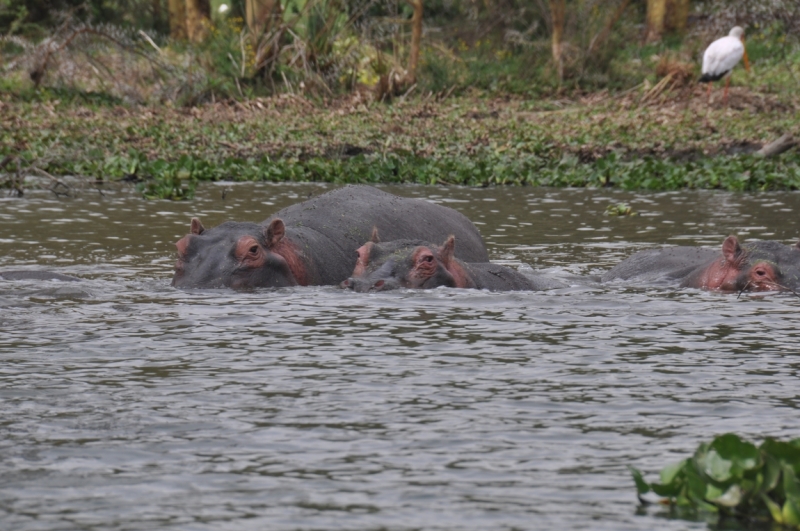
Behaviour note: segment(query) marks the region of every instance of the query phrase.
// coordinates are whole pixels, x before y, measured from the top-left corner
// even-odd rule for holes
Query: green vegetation
[[[800,76],[800,53],[793,31],[795,5],[789,0],[743,7],[729,0],[699,0],[693,6],[727,24],[725,14],[751,21],[747,40],[754,73],[734,69],[730,102],[723,103],[719,86],[710,105],[697,83],[698,58],[710,35],[719,35],[720,28],[700,26],[645,44],[639,34],[644,14],[640,6],[619,0],[614,10],[568,3],[563,54],[557,69],[550,51],[547,6],[509,0],[474,4],[425,1],[425,23],[439,29],[424,38],[416,77],[407,76],[410,6],[403,3],[339,3],[333,0],[258,1],[274,8],[273,25],[257,34],[244,22],[242,2],[232,2],[230,16],[217,13],[203,25],[205,37],[195,43],[157,33],[168,25],[166,2],[138,0],[115,2],[61,0],[56,5],[73,11],[53,14],[42,0],[0,0],[0,152],[0,185],[19,191],[20,176],[41,170],[54,176],[77,175],[95,179],[136,181],[144,197],[191,198],[197,182],[211,180],[310,180],[340,182],[401,182],[482,186],[498,184],[612,187],[657,190],[700,188],[749,191],[800,189],[800,155],[796,149],[774,157],[758,156],[759,147],[785,134],[799,138],[797,80]]]
[[[800,438],[785,442],[768,438],[758,447],[733,434],[725,434],[708,443],[702,443],[693,456],[666,467],[660,473],[660,483],[646,483],[640,471],[630,467],[640,498],[650,492],[667,499],[670,505],[680,513],[690,515],[699,511],[703,511],[752,520],[772,521],[790,528],[800,529]]]
[[[114,99],[85,93],[41,89],[8,96],[0,107],[0,157],[14,158],[5,170],[13,172],[35,166],[54,175],[81,175],[103,180],[140,179],[143,191],[150,197],[191,197],[191,187],[200,180],[324,181],[345,183],[396,182],[482,186],[497,184],[614,187],[626,189],[669,190],[687,188],[738,190],[800,190],[800,156],[795,150],[767,159],[752,152],[786,132],[798,135],[796,117],[780,99],[737,89],[731,97],[736,106],[727,107],[717,103],[708,108],[701,90],[656,105],[640,104],[644,91],[622,98],[575,99],[555,111],[551,100],[491,99],[482,96],[452,98],[438,102],[424,100],[363,103],[354,98],[323,107],[299,97],[287,96],[202,105],[192,108],[126,106]]]

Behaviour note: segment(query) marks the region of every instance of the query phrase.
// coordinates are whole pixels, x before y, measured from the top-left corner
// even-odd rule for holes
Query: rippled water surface
[[[207,185],[191,203],[145,202],[130,191],[82,192],[70,199],[34,192],[22,199],[0,198],[0,269],[50,269],[84,278],[83,283],[0,282],[0,529],[462,529],[706,529],[707,523],[665,519],[659,509],[640,510],[626,465],[638,466],[652,478],[660,467],[683,457],[714,435],[732,430],[751,438],[800,436],[798,298],[790,295],[737,296],[655,287],[572,282],[572,287],[548,292],[503,294],[464,290],[356,294],[325,286],[239,293],[223,290],[176,291],[169,286],[175,242],[188,231],[190,216],[200,216],[207,228],[229,219],[260,221],[276,210],[326,189],[318,185],[246,185]],[[479,224],[495,261],[543,270],[561,278],[599,273],[639,249],[667,244],[719,246],[726,235],[793,242],[800,234],[800,194],[748,195],[702,192],[638,194],[601,190],[489,189],[386,187],[398,195],[427,197],[460,210]],[[607,206],[625,201],[642,215],[625,219],[602,215]]]

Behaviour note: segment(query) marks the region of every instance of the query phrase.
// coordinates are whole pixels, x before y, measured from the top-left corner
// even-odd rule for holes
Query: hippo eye
[[[428,255],[424,257],[424,261],[428,262],[432,262],[433,261],[433,257],[434,256]]]
[[[257,254],[258,250],[258,246],[257,245],[253,245],[249,250],[249,253],[252,254]]]

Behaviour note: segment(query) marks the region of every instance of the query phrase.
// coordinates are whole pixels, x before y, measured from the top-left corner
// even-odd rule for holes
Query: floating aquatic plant
[[[667,466],[660,472],[660,482],[648,483],[638,469],[630,467],[640,500],[644,504],[648,503],[643,496],[652,493],[663,498],[663,502],[694,512],[703,511],[741,518],[770,520],[790,528],[800,529],[800,439],[794,439],[787,442],[766,438],[759,447],[731,433],[716,437],[711,443],[702,443],[692,457]]]

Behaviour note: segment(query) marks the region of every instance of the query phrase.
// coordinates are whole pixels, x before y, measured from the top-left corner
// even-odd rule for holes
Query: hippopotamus
[[[48,271],[36,270],[13,270],[9,271],[0,271],[0,279],[9,281],[32,280],[42,280],[46,281],[53,280],[69,282],[73,282],[80,281],[80,279],[75,277],[58,273]]]
[[[774,241],[755,241],[741,244],[735,236],[730,236],[723,241],[721,251],[706,248],[678,247],[636,253],[610,270],[601,277],[603,282],[617,279],[628,280],[665,280],[680,281],[679,286],[684,287],[730,292],[753,291],[797,291],[800,287],[800,242],[790,246]]]
[[[374,227],[393,239],[405,238],[442,239],[454,233],[462,243],[458,257],[470,261],[488,261],[488,253],[478,230],[465,216],[455,210],[420,199],[401,198],[369,186],[347,186],[280,210],[262,223],[227,222],[206,230],[198,218],[192,218],[189,234],[176,243],[178,254],[172,285],[179,288],[221,288],[248,289],[252,288],[321,285],[336,285],[350,276],[356,264],[356,251],[369,237]]]
[[[451,234],[440,247],[427,241],[403,239],[381,243],[375,230],[371,240],[358,249],[358,259],[351,277],[341,283],[341,287],[351,289],[358,292],[383,291],[400,288],[421,289],[431,289],[441,286],[463,288],[483,289],[491,291],[526,291],[550,289],[563,286],[552,280],[527,276],[507,267],[487,262],[466,262],[455,257],[456,238]]]

